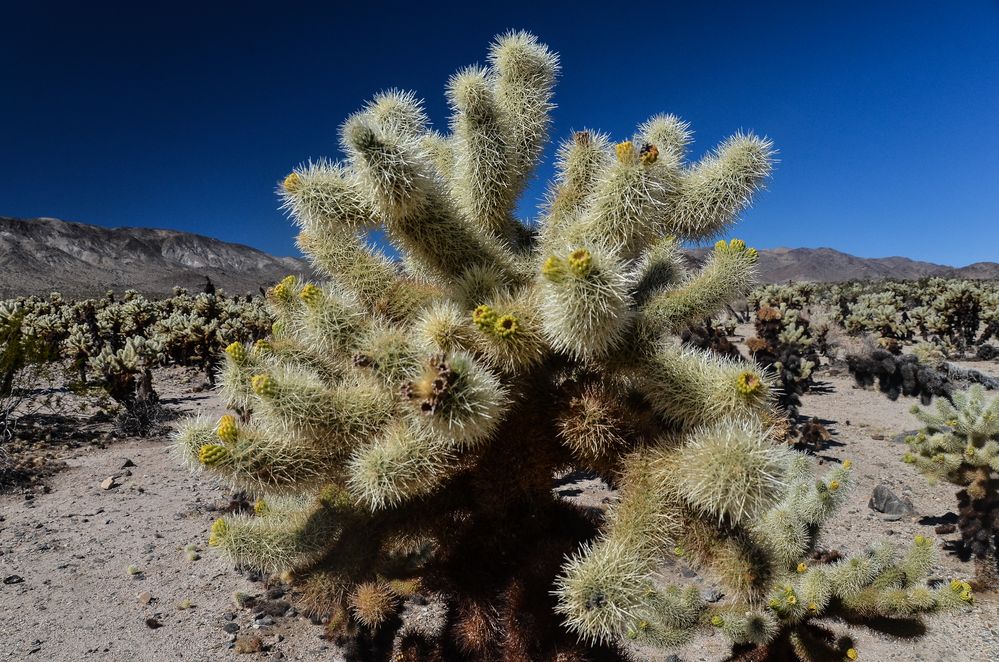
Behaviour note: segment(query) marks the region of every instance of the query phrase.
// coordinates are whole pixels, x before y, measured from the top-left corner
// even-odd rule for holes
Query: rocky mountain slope
[[[0,216],[0,297],[59,291],[68,296],[92,296],[110,289],[120,290],[132,288],[151,295],[168,294],[174,285],[198,290],[209,276],[216,285],[232,293],[254,292],[290,273],[305,274],[311,272],[306,261],[291,257],[275,257],[251,247],[184,232],[143,228],[107,228],[46,218],[23,220]],[[976,278],[999,278],[999,263],[983,262],[957,268],[912,260],[903,257],[861,258],[827,248],[777,248],[761,250],[760,272],[761,282],[871,280],[885,278],[913,279],[928,276]],[[693,258],[703,257],[711,248],[698,248],[690,251]]]
[[[0,297],[58,291],[68,296],[91,296],[111,289],[120,290],[132,288],[151,295],[167,294],[175,286],[187,287],[196,292],[204,285],[206,275],[218,286],[231,293],[257,292],[259,287],[273,283],[289,273],[308,273],[306,261],[289,257],[275,257],[253,248],[190,233],[148,228],[107,228],[46,218],[23,220],[0,216]]]
[[[899,257],[869,258],[858,257],[829,248],[781,248],[761,249],[759,266],[760,280],[766,283],[780,283],[790,281],[839,282],[848,280],[915,279],[931,277],[986,279],[999,279],[999,262],[981,262],[958,268]],[[702,257],[711,249],[699,248],[690,252],[696,257]]]

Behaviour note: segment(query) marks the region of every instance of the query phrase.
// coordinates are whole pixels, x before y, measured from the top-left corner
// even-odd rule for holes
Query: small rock
[[[912,436],[918,433],[918,430],[912,430],[908,431],[902,432],[892,437],[891,441],[892,443],[905,445],[907,437]]]
[[[223,631],[230,634],[234,634],[239,631],[240,627],[237,623],[233,622],[227,622],[222,626]]]
[[[238,637],[236,640],[234,649],[236,654],[246,654],[257,653],[263,651],[264,647],[262,639],[257,636],[247,636],[245,637]]]
[[[702,598],[705,602],[710,603],[716,603],[722,599],[723,595],[719,590],[713,588],[702,592]]]
[[[24,578],[18,575],[14,574],[8,576],[3,579],[3,584],[7,585],[11,585],[18,584],[24,582]]]
[[[259,613],[275,617],[283,616],[291,606],[289,602],[282,600],[258,600],[256,604]]]
[[[282,660],[284,659],[284,655],[281,651],[277,651],[272,654],[272,655],[270,659],[275,660]]]
[[[258,618],[254,623],[254,627],[265,627],[273,625],[275,622],[273,618],[269,616],[263,616],[262,618]]]
[[[145,620],[146,626],[151,629],[157,629],[163,626],[163,625],[158,619],[154,617],[150,617]]]
[[[105,490],[109,490],[119,485],[116,482],[114,476],[106,478],[104,481],[102,481],[100,485],[101,489]]]
[[[678,656],[674,654],[670,654],[666,659],[665,662],[682,662],[682,659]]]
[[[284,617],[288,618],[292,618],[298,615],[297,609],[293,607],[291,607],[284,613]]]
[[[226,611],[228,612],[224,612],[222,616],[224,620],[228,621],[232,621],[235,620],[235,614],[232,612]]]
[[[117,460],[119,464],[119,469],[126,469],[131,467],[135,467],[136,465],[130,458],[122,457]]]
[[[141,604],[148,605],[152,600],[152,594],[148,591],[144,591],[138,594],[138,600]]]
[[[267,598],[272,600],[276,600],[283,597],[285,593],[284,589],[280,587],[272,587],[267,592]]]
[[[884,434],[877,433],[875,434],[871,434],[871,439],[873,440],[882,441],[886,438]]]
[[[868,507],[875,511],[889,515],[901,517],[907,515],[912,515],[915,510],[911,501],[907,498],[899,498],[885,483],[881,483],[875,487],[869,503]]]
[[[954,533],[956,530],[956,525],[952,523],[938,525],[934,529],[934,533],[941,535]]]

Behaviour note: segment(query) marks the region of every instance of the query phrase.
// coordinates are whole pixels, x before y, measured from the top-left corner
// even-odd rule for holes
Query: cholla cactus
[[[792,645],[803,654],[825,644],[808,626],[823,616],[915,614],[959,601],[950,589],[933,592],[920,583],[933,549],[924,539],[901,561],[884,546],[829,568],[803,566],[821,525],[841,501],[851,474],[846,464],[816,481],[803,458],[772,439],[771,377],[755,368],[682,347],[675,337],[681,328],[720,311],[730,298],[747,295],[758,254],[739,240],[719,241],[700,272],[686,274],[678,242],[726,232],[771,171],[770,141],[739,133],[697,164],[684,164],[690,128],[674,116],[656,115],[617,145],[595,130],[575,133],[558,151],[558,171],[537,226],[522,224],[514,215],[515,201],[543,149],[559,61],[531,35],[511,32],[492,44],[487,67],[463,69],[448,82],[452,133],[435,133],[414,95],[392,91],[377,96],[342,126],[343,163],[322,161],[299,167],[282,182],[279,195],[301,229],[298,243],[330,281],[320,285],[289,277],[268,292],[275,325],[269,341],[227,348],[223,380],[225,400],[250,418],[191,422],[177,440],[189,464],[260,496],[255,515],[226,516],[213,524],[211,543],[238,564],[289,574],[302,586],[308,610],[328,616],[332,633],[367,638],[365,649],[384,659],[615,660],[628,637],[668,648],[700,629],[717,628],[737,644]],[[570,468],[594,471],[620,489],[620,498],[598,529],[590,514],[555,496],[553,476]],[[723,606],[706,606],[694,590],[659,588],[649,579],[661,559],[675,553],[718,575],[731,597]],[[425,596],[438,618],[393,630],[399,608],[414,592]],[[373,228],[382,228],[404,258],[397,265],[364,240]]]
[[[953,393],[953,403],[941,399],[936,402],[936,412],[915,407],[912,412],[925,424],[923,430],[906,439],[910,449],[903,459],[933,479],[942,479],[963,487],[957,494],[960,518],[959,525],[964,544],[976,560],[977,581],[985,587],[993,589],[999,586],[997,546],[999,542],[999,431],[999,396],[987,402],[983,387],[976,385],[967,390]]]
[[[756,336],[747,340],[746,345],[755,361],[775,371],[780,388],[777,402],[787,414],[792,424],[796,427],[801,395],[809,390],[812,383],[812,372],[819,364],[820,358],[814,346],[816,342],[810,331],[810,323],[794,309],[781,304],[777,306],[763,305],[757,309],[755,325]]]

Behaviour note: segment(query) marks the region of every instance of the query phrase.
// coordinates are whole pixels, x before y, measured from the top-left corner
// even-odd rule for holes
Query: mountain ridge
[[[110,228],[51,218],[19,219],[0,215],[0,298],[57,291],[69,296],[94,296],[109,290],[135,289],[147,295],[166,295],[175,285],[198,291],[209,276],[215,285],[233,294],[255,292],[288,274],[309,275],[313,272],[304,258],[276,257],[252,247],[197,234],[173,230],[139,227]],[[978,262],[958,268],[901,257],[861,258],[830,248],[789,248],[760,249],[759,282],[873,280],[884,278],[916,279],[931,276],[986,279],[999,279],[999,262]],[[693,259],[703,259],[711,249],[704,246],[687,251]]]

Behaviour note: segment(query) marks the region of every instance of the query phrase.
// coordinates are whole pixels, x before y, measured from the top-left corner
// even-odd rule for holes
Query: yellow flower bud
[[[314,306],[321,302],[322,298],[322,289],[311,283],[307,283],[299,293],[300,299],[308,305]]]
[[[858,651],[854,648],[850,647],[846,652],[846,656],[849,660],[854,661],[858,659],[859,655]]]
[[[262,499],[258,499],[254,504],[253,508],[254,512],[258,515],[265,515],[269,509],[266,502]]]
[[[491,331],[496,321],[496,315],[489,305],[484,304],[479,306],[473,311],[472,316],[473,323],[481,329],[485,331]]]
[[[807,564],[803,562],[801,562],[797,565],[796,569],[797,573],[805,573],[808,568]]]
[[[828,487],[830,491],[834,491],[838,490],[841,486],[838,480],[831,480],[828,485]]]
[[[845,459],[842,464],[842,468],[845,470],[849,470],[851,469],[853,465],[852,460],[848,459]]]
[[[301,178],[297,173],[293,172],[286,176],[282,183],[284,190],[290,193],[294,193],[301,185]]]
[[[584,278],[591,272],[592,266],[592,254],[586,249],[579,249],[572,252],[569,256],[568,261],[570,269],[577,277]]]
[[[230,444],[235,442],[238,436],[238,429],[235,417],[227,414],[222,416],[219,421],[216,432],[219,439],[226,443]]]
[[[518,330],[518,323],[517,318],[512,315],[507,314],[497,319],[494,325],[494,332],[499,336],[505,338],[510,337],[516,334]]]
[[[256,394],[262,397],[268,397],[273,396],[276,392],[276,384],[272,378],[266,374],[261,374],[255,375],[251,378],[251,387]]]
[[[724,623],[724,619],[719,615],[714,615],[711,619],[711,624],[716,627],[721,627]]]
[[[217,444],[208,444],[201,447],[198,452],[198,458],[200,463],[206,466],[213,466],[225,460],[229,456],[229,451],[224,446]]]
[[[739,393],[746,396],[752,395],[760,391],[762,387],[762,382],[756,373],[749,371],[744,371],[739,374],[736,380],[736,388]]]
[[[624,141],[616,145],[615,149],[618,160],[622,163],[633,163],[635,156],[634,144],[630,141]]]
[[[226,354],[234,361],[241,364],[246,358],[246,350],[244,345],[241,342],[237,341],[228,345],[225,350]]]
[[[658,148],[653,144],[646,143],[641,149],[639,158],[642,165],[648,166],[653,164],[657,161],[659,154]]]
[[[216,546],[220,543],[220,538],[228,531],[228,526],[224,519],[219,518],[214,521],[210,530],[209,545]]]
[[[549,256],[542,265],[541,274],[551,281],[556,282],[561,280],[565,274],[565,266],[562,260],[555,256]]]

